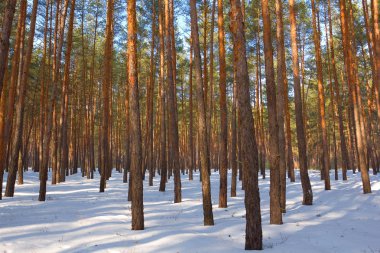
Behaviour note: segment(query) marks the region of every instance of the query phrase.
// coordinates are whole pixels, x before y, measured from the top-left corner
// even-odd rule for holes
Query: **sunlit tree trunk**
[[[8,55],[10,43],[10,38],[15,10],[17,0],[7,0],[5,7],[4,15],[0,36],[0,98],[1,96],[3,87],[3,83],[6,69],[6,67],[8,60]]]
[[[189,76],[189,135],[189,143],[190,161],[189,176],[189,180],[193,180],[193,173],[195,169],[195,156],[194,147],[193,124],[194,126],[193,119],[193,45],[191,37],[190,39],[190,58],[189,63],[190,67]]]
[[[227,143],[228,139],[227,116],[226,91],[226,71],[225,48],[225,36],[224,25],[223,2],[222,0],[218,0],[218,30],[219,52],[219,74],[220,104],[220,156],[220,176],[219,203],[219,207],[223,208],[227,207],[227,169],[228,164],[227,155]]]
[[[241,134],[242,146],[242,164],[245,175],[246,184],[245,189],[246,226],[245,245],[245,250],[261,250],[263,246],[262,241],[261,213],[260,206],[260,200],[258,184],[258,152],[255,138],[254,123],[250,101],[248,69],[247,65],[246,48],[244,26],[240,0],[230,0],[231,10],[230,14],[231,24],[231,31],[233,36],[234,46],[234,63],[237,73],[236,77],[237,93],[238,97],[239,123]]]
[[[294,0],[289,0],[289,14],[291,39],[292,57],[293,76],[294,82],[295,104],[296,124],[297,140],[299,156],[299,162],[301,181],[303,193],[303,205],[312,205],[313,197],[312,190],[308,173],[307,154],[307,150],[305,134],[305,130],[303,116],[303,106],[301,92],[299,70],[298,50],[297,39],[297,25],[296,20],[295,5]]]
[[[66,50],[65,59],[64,75],[62,87],[61,110],[61,117],[60,121],[61,127],[61,132],[60,139],[61,137],[60,146],[61,152],[60,173],[60,178],[64,179],[65,172],[68,170],[68,131],[67,133],[68,124],[67,119],[69,98],[68,93],[70,81],[70,66],[72,43],[75,8],[75,0],[71,0],[71,6],[69,22],[69,27],[67,37],[67,46]]]
[[[358,156],[358,163],[361,173],[363,188],[363,193],[371,193],[371,187],[368,172],[367,170],[365,150],[366,145],[364,143],[365,138],[361,129],[363,122],[362,122],[360,106],[358,99],[361,99],[356,90],[359,84],[355,82],[354,70],[353,69],[355,62],[354,58],[355,56],[350,41],[351,38],[349,28],[349,16],[348,11],[346,7],[346,2],[343,0],[339,0],[340,11],[340,15],[342,36],[344,56],[345,70],[347,75],[350,97],[353,105],[355,126],[355,131],[357,144]]]
[[[137,32],[136,9],[136,0],[129,0],[127,4],[128,24],[128,76],[129,90],[130,122],[131,130],[130,128],[131,140],[131,175],[132,185],[131,183],[132,191],[132,230],[144,230],[143,198],[143,187],[141,170],[142,162],[142,153],[140,116],[139,101],[137,57]]]
[[[209,153],[207,139],[206,111],[206,105],[204,95],[202,77],[201,59],[199,38],[196,3],[196,0],[190,0],[190,6],[192,33],[192,37],[194,52],[194,63],[195,71],[197,96],[198,112],[198,123],[199,143],[201,164],[202,186],[203,205],[204,221],[204,225],[214,225],[213,213],[212,210],[211,193],[210,178],[208,169],[209,167]]]
[[[269,135],[269,152],[270,174],[270,224],[282,224],[282,217],[280,203],[280,187],[279,146],[278,129],[277,114],[276,87],[274,77],[273,55],[271,33],[271,23],[268,4],[268,0],[262,0],[263,34],[265,62],[266,89],[267,95],[268,113]]]
[[[14,193],[14,186],[19,163],[19,158],[21,150],[21,144],[24,126],[24,108],[26,93],[28,86],[29,68],[31,60],[33,50],[33,46],[35,30],[38,1],[34,0],[33,3],[33,8],[31,18],[30,28],[28,41],[28,45],[25,56],[20,64],[21,70],[20,74],[18,88],[18,98],[15,107],[16,112],[14,125],[13,132],[14,130],[13,137],[11,143],[11,159],[9,167],[9,171],[5,196],[9,197],[13,197]],[[25,31],[25,23],[23,28]],[[22,53],[22,49],[20,53]]]
[[[23,41],[25,24],[27,1],[22,1],[20,5],[20,10],[18,19],[16,39],[14,49],[14,54],[12,60],[12,69],[10,79],[10,83],[9,87],[8,98],[2,97],[3,102],[5,107],[6,100],[7,102],[8,100],[6,118],[4,109],[3,121],[1,121],[2,126],[0,127],[3,129],[2,136],[0,144],[1,145],[0,160],[1,182],[2,184],[4,170],[7,164],[7,153],[6,149],[10,138],[12,121],[14,114],[14,106],[16,98],[16,94],[17,84],[19,77],[20,60],[22,52],[20,53],[21,49],[21,45]],[[7,118],[10,122],[5,122]],[[14,179],[16,176],[14,174]],[[14,189],[14,182],[13,187]],[[8,180],[7,183],[8,186]]]
[[[153,0],[152,3],[152,32],[151,46],[150,63],[150,73],[148,85],[147,90],[147,98],[146,121],[146,142],[145,146],[146,152],[146,166],[149,173],[149,185],[152,186],[153,184],[153,151],[154,153],[153,146],[153,100],[155,69],[154,55],[155,43],[155,30],[156,30],[155,26],[156,22],[155,17],[155,1]]]
[[[181,183],[180,172],[179,155],[178,124],[176,115],[175,88],[175,84],[173,74],[173,57],[172,46],[171,29],[174,29],[170,20],[170,9],[169,0],[164,0],[165,12],[165,39],[166,45],[167,79],[168,84],[167,88],[168,94],[168,114],[169,118],[168,127],[169,127],[168,132],[171,145],[170,146],[173,161],[174,183],[174,202],[178,203],[182,201],[181,192]]]
[[[279,152],[280,157],[279,162],[280,189],[280,204],[281,212],[286,213],[286,173],[287,169],[286,162],[286,152],[282,152],[286,150],[285,130],[284,127],[285,122],[284,118],[285,110],[285,97],[287,97],[287,90],[285,90],[286,74],[285,50],[284,41],[283,21],[282,6],[282,0],[276,0],[276,19],[277,29],[276,33],[277,41],[277,83],[277,110],[278,132],[278,147],[281,152]]]
[[[322,63],[320,43],[320,35],[319,30],[317,26],[317,8],[315,4],[314,0],[311,1],[312,9],[313,36],[315,50],[315,54],[317,70],[318,95],[319,111],[319,122],[322,132],[321,136],[323,164],[324,170],[325,190],[331,190],[329,173],[330,167],[330,162],[328,146],[327,133],[325,115],[325,100],[324,95],[323,74]]]

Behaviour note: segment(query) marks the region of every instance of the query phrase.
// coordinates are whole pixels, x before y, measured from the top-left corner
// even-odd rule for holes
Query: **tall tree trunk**
[[[7,166],[7,145],[9,141],[11,132],[11,127],[13,119],[17,85],[18,80],[19,76],[20,60],[21,56],[20,51],[21,45],[23,41],[25,24],[27,2],[22,0],[20,7],[20,11],[18,19],[16,39],[14,49],[14,55],[12,59],[12,69],[10,79],[10,84],[9,89],[8,98],[2,97],[4,105],[6,101],[8,101],[7,110],[4,110],[3,120],[1,122],[3,131],[2,134],[3,135],[0,144],[1,151],[0,154],[0,161],[1,181],[2,184],[4,170]],[[5,118],[6,119],[10,122],[6,122]],[[6,117],[4,116],[6,111]],[[14,179],[16,176],[14,174]]]
[[[70,12],[69,25],[67,37],[67,46],[66,50],[65,59],[64,75],[62,89],[61,114],[60,124],[61,126],[60,144],[61,156],[60,169],[59,167],[60,173],[60,181],[64,180],[65,173],[68,169],[68,137],[67,128],[68,122],[67,118],[68,110],[69,98],[68,94],[70,81],[70,68],[71,54],[73,34],[74,19],[75,9],[75,0],[71,0],[71,8]]]
[[[228,132],[227,123],[227,115],[226,92],[226,76],[225,43],[224,19],[223,8],[223,0],[218,0],[218,29],[219,51],[219,73],[220,103],[220,178],[219,201],[219,207],[223,208],[227,208],[227,172],[228,168],[227,151]]]
[[[342,35],[344,56],[345,70],[347,74],[350,96],[353,105],[356,137],[358,154],[358,163],[361,173],[363,188],[363,193],[371,193],[371,188],[366,162],[365,148],[366,146],[364,142],[365,138],[361,129],[364,123],[362,121],[360,105],[358,99],[362,99],[358,95],[360,94],[356,92],[359,84],[355,80],[354,72],[353,68],[355,63],[355,59],[354,51],[351,45],[350,41],[351,37],[349,27],[349,16],[345,1],[341,0],[339,1],[340,9],[340,15]]]
[[[377,85],[378,98],[378,101],[376,102],[380,104],[380,58],[380,24],[379,15],[380,17],[379,9],[378,0],[372,0],[372,13],[374,37],[375,52],[376,58],[375,56],[376,61],[376,65]],[[380,114],[378,111],[378,120],[380,120]]]
[[[146,121],[146,142],[145,146],[146,154],[146,166],[149,173],[149,185],[152,186],[153,184],[153,151],[154,153],[153,146],[153,100],[155,69],[154,55],[155,43],[155,30],[156,30],[155,26],[156,22],[155,17],[155,2],[156,1],[152,0],[152,30],[151,48],[150,61],[150,73],[148,85],[147,90],[147,98]]]
[[[168,91],[168,113],[169,119],[168,130],[170,137],[169,137],[171,145],[170,146],[173,161],[174,179],[174,202],[177,203],[182,202],[181,189],[180,166],[179,161],[179,147],[178,124],[176,114],[176,105],[175,98],[176,94],[175,89],[176,91],[175,83],[173,75],[173,57],[172,46],[171,29],[173,29],[171,20],[170,19],[170,7],[169,0],[164,0],[165,6],[165,38],[167,51],[166,52],[167,71]]]
[[[31,18],[31,22],[29,35],[28,42],[28,47],[26,52],[26,56],[22,63],[22,69],[18,91],[18,98],[16,104],[16,116],[14,128],[14,134],[11,145],[11,159],[5,196],[9,197],[13,197],[14,193],[14,185],[15,183],[18,164],[21,147],[21,139],[23,134],[24,120],[24,108],[26,93],[28,86],[29,68],[32,56],[36,19],[38,3],[38,0],[33,0],[33,8]]]
[[[104,192],[106,185],[106,179],[108,178],[110,167],[110,141],[109,137],[110,129],[110,93],[112,82],[112,78],[111,71],[112,73],[113,35],[113,27],[114,5],[114,0],[107,0],[107,8],[106,31],[106,36],[104,56],[104,76],[102,85],[103,105],[102,133],[102,158],[101,171],[100,188],[100,192]]]
[[[4,16],[3,18],[1,31],[0,36],[0,98],[1,96],[3,87],[3,83],[6,69],[8,60],[8,55],[10,43],[10,38],[15,10],[17,0],[7,0],[5,7]]]
[[[276,34],[277,40],[277,82],[277,110],[278,132],[278,146],[279,150],[284,151],[286,150],[286,145],[284,125],[284,121],[285,97],[287,97],[287,90],[285,90],[286,74],[285,50],[284,41],[283,21],[282,6],[282,0],[276,0],[276,16],[277,30]],[[279,152],[280,157],[279,161],[280,191],[280,204],[281,212],[285,213],[286,211],[286,152]]]
[[[346,139],[344,132],[343,117],[343,112],[341,99],[340,94],[340,85],[337,73],[335,58],[335,53],[333,35],[331,17],[331,5],[330,0],[328,0],[328,6],[329,28],[329,42],[331,57],[331,65],[334,83],[334,87],[338,112],[339,133],[340,137],[341,154],[342,162],[342,174],[343,180],[347,180],[347,170],[349,167],[350,162],[349,161],[349,157],[347,148]]]
[[[261,219],[260,200],[258,184],[258,152],[255,138],[254,123],[250,100],[249,83],[244,26],[240,0],[230,0],[231,10],[230,14],[231,24],[231,30],[233,35],[234,47],[234,62],[236,67],[237,75],[236,83],[237,87],[239,118],[242,146],[242,164],[245,176],[246,183],[245,188],[246,228],[245,245],[246,250],[262,250],[262,234]]]
[[[53,126],[53,114],[55,110],[55,103],[57,99],[58,93],[59,74],[61,62],[62,49],[63,45],[65,23],[69,1],[70,0],[65,0],[63,10],[59,10],[60,1],[57,2],[57,8],[56,19],[54,51],[54,55],[52,71],[52,95],[48,103],[46,115],[46,131],[44,137],[43,144],[42,157],[42,161],[40,169],[41,173],[40,182],[39,201],[45,201],[46,195],[46,185],[48,169],[49,161],[50,143],[52,134]],[[62,13],[59,16],[58,13]]]
[[[164,32],[165,34],[164,27],[164,13],[162,0],[159,0],[159,32],[160,54],[160,68],[159,83],[160,89],[159,93],[160,97],[160,153],[161,151],[160,158],[160,169],[161,177],[159,191],[165,191],[165,189],[167,178],[167,165],[166,152],[167,148],[166,143],[166,109],[166,96],[164,79],[165,69],[165,53]]]
[[[193,43],[191,37],[190,38],[190,60],[189,65],[190,63],[189,84],[189,141],[190,161],[189,176],[189,180],[193,180],[193,172],[195,169],[195,159],[194,144],[194,140],[193,131],[194,133],[193,126]]]
[[[267,94],[268,112],[269,134],[269,151],[270,173],[270,224],[282,224],[282,217],[280,203],[280,186],[279,147],[278,145],[279,141],[278,134],[279,130],[277,119],[277,112],[276,89],[274,77],[273,56],[271,33],[271,23],[268,4],[268,0],[262,0],[263,31],[265,62],[266,90]]]
[[[208,123],[207,134],[208,132],[209,156],[210,161],[209,163],[210,169],[212,168],[217,169],[214,162],[214,158],[216,154],[215,146],[215,142],[213,139],[213,128],[212,121],[213,117],[214,99],[214,34],[215,18],[216,0],[212,0],[211,22],[210,33],[210,63],[209,67],[210,83],[210,88],[209,95],[208,104],[206,104],[206,111],[207,117],[206,122]]]
[[[204,221],[204,225],[214,225],[214,222],[212,209],[211,192],[210,178],[208,169],[209,167],[209,153],[208,149],[207,136],[206,113],[206,106],[203,88],[202,77],[201,59],[198,26],[197,16],[196,1],[194,0],[190,0],[190,6],[192,39],[193,43],[194,51],[194,63],[196,80],[197,88],[198,120],[198,124],[199,142],[201,165],[202,187],[203,205]]]
[[[305,130],[303,116],[303,106],[301,92],[299,70],[298,52],[297,37],[297,29],[295,8],[294,4],[294,0],[289,0],[289,15],[291,31],[291,43],[292,53],[293,75],[294,82],[295,104],[296,123],[297,139],[298,148],[299,156],[299,162],[301,181],[303,193],[303,205],[312,205],[313,197],[312,190],[308,173],[307,154],[307,149],[305,134]]]
[[[329,173],[330,167],[330,160],[328,146],[327,133],[325,115],[325,101],[324,94],[323,77],[322,60],[321,56],[320,39],[320,35],[319,30],[317,26],[317,8],[314,0],[311,1],[312,9],[313,38],[315,47],[315,54],[317,70],[318,95],[319,111],[319,123],[321,128],[322,134],[321,133],[322,153],[323,161],[325,186],[325,190],[331,190]]]
[[[233,66],[234,77],[233,86],[233,98],[232,105],[231,126],[231,155],[230,157],[232,170],[231,179],[231,197],[235,197],[237,196],[236,192],[237,184],[237,128],[236,123],[237,119],[237,95],[236,74],[236,68],[237,67]]]
[[[327,65],[329,80],[330,103],[330,115],[331,125],[331,129],[333,140],[332,147],[333,145],[333,154],[334,172],[334,176],[335,180],[338,180],[337,156],[336,136],[335,131],[335,96],[333,91],[332,80],[332,74],[331,65],[330,54],[329,39],[326,40],[327,61]],[[327,13],[328,13],[324,7],[325,17],[325,32],[327,37],[328,32],[327,25]]]
[[[137,32],[136,9],[136,0],[129,0],[127,5],[128,23],[128,73],[130,109],[131,139],[131,156],[132,202],[132,230],[144,230],[143,198],[143,187],[141,170],[142,164],[142,156],[141,133],[139,101],[137,58]]]

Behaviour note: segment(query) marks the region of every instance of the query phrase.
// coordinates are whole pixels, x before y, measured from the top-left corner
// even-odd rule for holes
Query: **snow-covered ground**
[[[147,252],[208,252],[244,252],[245,225],[243,195],[240,182],[237,198],[228,198],[228,209],[218,209],[218,199],[219,177],[217,173],[211,175],[213,206],[215,226],[209,227],[203,226],[201,191],[198,172],[192,181],[188,181],[186,175],[182,177],[182,189],[183,203],[173,204],[173,183],[170,179],[165,193],[158,191],[159,177],[155,177],[154,186],[150,187],[144,182],[145,231],[131,231],[130,204],[127,200],[127,184],[122,184],[122,175],[114,171],[105,193],[98,193],[99,178],[97,172],[95,180],[87,180],[78,174],[68,177],[66,182],[53,186],[49,183],[46,203],[37,201],[39,188],[38,175],[29,171],[25,173],[25,185],[16,186],[15,198],[4,198],[0,202],[0,252],[59,252],[63,253],[74,252],[126,252],[130,253]],[[287,212],[284,216],[284,225],[269,225],[269,179],[260,179],[260,185],[264,246],[264,252],[297,252],[380,253],[380,176],[371,176],[372,194],[362,195],[360,174],[353,175],[349,173],[349,180],[345,182],[332,180],[332,191],[324,191],[324,184],[319,179],[319,172],[310,171],[314,195],[314,206],[301,206],[301,185],[298,177],[296,183],[287,183]]]

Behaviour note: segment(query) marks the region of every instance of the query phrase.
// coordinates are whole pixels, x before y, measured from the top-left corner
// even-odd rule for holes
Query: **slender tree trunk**
[[[46,185],[48,169],[49,161],[50,143],[52,134],[53,126],[53,114],[55,110],[55,103],[57,99],[57,94],[59,79],[59,74],[61,58],[63,44],[65,21],[66,19],[69,0],[65,0],[62,12],[58,7],[57,9],[55,33],[54,54],[52,73],[52,95],[50,99],[46,114],[46,130],[43,142],[42,159],[41,167],[40,169],[41,173],[40,184],[39,201],[45,201],[46,195]],[[60,4],[60,1],[57,2],[57,8]],[[62,14],[58,15],[59,11]]]
[[[277,63],[278,61],[277,70],[277,110],[278,132],[278,147],[281,152],[278,152],[280,156],[279,163],[280,189],[280,204],[281,212],[286,213],[286,170],[287,172],[286,163],[286,152],[282,152],[286,150],[286,145],[284,125],[285,123],[284,117],[285,111],[285,97],[287,97],[287,90],[285,90],[286,74],[285,50],[284,41],[283,23],[282,4],[282,0],[276,0],[276,16],[277,30],[276,34],[277,40]]]
[[[144,230],[143,198],[143,187],[141,170],[142,164],[142,156],[141,133],[139,101],[137,58],[137,32],[136,9],[136,0],[129,0],[127,5],[128,23],[128,73],[130,109],[131,139],[131,157],[132,203],[132,230]]]
[[[18,19],[17,31],[15,44],[14,49],[14,55],[12,59],[12,69],[10,79],[10,83],[8,96],[9,98],[2,97],[5,106],[6,99],[8,101],[7,110],[3,110],[4,114],[7,111],[6,115],[1,122],[3,131],[2,133],[3,135],[0,144],[1,145],[0,160],[1,181],[2,183],[3,177],[4,169],[7,168],[7,145],[9,141],[11,132],[11,127],[13,119],[17,85],[18,80],[19,76],[20,60],[22,51],[20,55],[22,41],[24,36],[26,12],[27,2],[23,0],[20,5],[20,11]],[[7,123],[5,119],[10,120]],[[6,55],[6,61],[8,56]],[[14,179],[16,176],[14,174]],[[8,149],[10,148],[8,145]],[[8,176],[9,179],[9,173]],[[8,186],[8,180],[7,183]]]
[[[172,46],[171,29],[174,29],[170,20],[170,9],[169,0],[164,0],[165,6],[165,38],[167,51],[166,52],[167,71],[168,91],[168,113],[169,119],[168,130],[170,137],[170,147],[172,155],[173,162],[174,180],[174,202],[177,203],[182,202],[181,191],[180,164],[179,163],[179,147],[178,126],[176,114],[175,89],[176,91],[175,83],[173,75],[173,57]]]
[[[343,180],[347,180],[347,170],[349,167],[350,162],[349,161],[349,157],[347,148],[346,139],[344,132],[343,117],[343,112],[340,94],[340,84],[338,79],[335,58],[335,53],[333,35],[332,25],[331,18],[331,5],[330,0],[328,0],[328,6],[329,28],[329,42],[331,57],[331,65],[334,83],[334,87],[338,112],[339,133],[340,137],[341,154],[342,162],[342,174]]]
[[[233,93],[232,109],[231,122],[231,155],[230,157],[232,170],[231,181],[231,197],[235,197],[237,196],[236,192],[237,184],[237,128],[236,124],[237,112],[237,95],[236,74],[236,68],[237,67],[233,66],[234,70]]]
[[[149,185],[152,186],[153,184],[153,151],[154,153],[153,146],[153,99],[154,85],[155,79],[154,81],[155,71],[154,53],[155,45],[155,30],[156,30],[155,26],[156,22],[155,17],[155,2],[156,1],[152,0],[152,32],[151,46],[150,65],[150,73],[148,85],[147,90],[147,98],[146,121],[146,142],[145,146],[146,152],[146,166],[149,173]]]
[[[203,205],[204,221],[204,226],[210,225],[214,225],[214,222],[212,208],[211,193],[210,178],[208,169],[209,167],[209,155],[207,139],[206,109],[206,106],[202,82],[202,74],[201,61],[200,48],[198,26],[197,16],[196,1],[194,0],[190,0],[190,7],[192,34],[192,38],[194,50],[194,62],[196,81],[198,112],[198,123],[199,143],[201,164],[202,186]]]
[[[190,60],[189,65],[190,63],[189,84],[189,118],[189,141],[190,161],[189,176],[189,180],[193,180],[193,172],[195,169],[195,157],[194,146],[194,142],[193,131],[194,133],[193,126],[193,45],[191,37],[190,38]]]
[[[330,52],[329,41],[327,38],[326,42],[327,60],[327,65],[329,80],[330,101],[330,111],[331,129],[333,140],[333,144],[332,142],[333,148],[333,153],[334,173],[334,180],[338,180],[337,156],[336,136],[335,131],[335,96],[333,92],[332,79],[332,72],[331,67]],[[327,25],[327,13],[328,13],[325,9],[325,32],[327,37],[328,32]]]
[[[106,187],[106,179],[108,178],[109,170],[111,170],[110,166],[110,141],[109,137],[110,129],[110,89],[112,82],[112,77],[111,73],[112,71],[113,31],[114,2],[114,0],[107,0],[107,8],[106,31],[106,38],[104,56],[104,75],[102,87],[103,103],[102,135],[102,160],[101,171],[100,188],[100,192],[103,192]]]
[[[165,189],[167,178],[167,165],[166,152],[167,148],[166,143],[166,109],[166,97],[164,77],[165,73],[165,53],[164,32],[165,34],[164,27],[164,19],[163,0],[159,0],[159,33],[160,55],[160,68],[159,83],[160,89],[159,93],[160,97],[160,152],[160,165],[161,177],[159,191],[165,191]]]
[[[227,208],[227,172],[228,168],[227,151],[228,132],[227,123],[227,115],[226,92],[226,71],[225,48],[225,36],[224,25],[223,2],[222,0],[218,0],[218,29],[219,51],[219,73],[220,103],[220,167],[219,207],[223,208]]]
[[[240,128],[242,144],[242,164],[245,176],[246,183],[245,188],[246,227],[245,246],[245,250],[262,250],[262,234],[261,219],[260,200],[258,184],[258,152],[255,138],[254,123],[250,101],[248,69],[247,65],[246,48],[244,26],[240,0],[230,0],[231,10],[230,14],[231,24],[231,30],[233,35],[234,47],[234,62],[237,70],[236,81],[237,88]]]
[[[5,77],[6,68],[8,60],[8,55],[10,43],[10,38],[15,10],[17,0],[7,0],[6,4],[5,5],[4,17],[3,18],[1,31],[0,36],[0,98],[1,96],[3,87],[4,75]]]
[[[278,134],[279,130],[277,119],[276,117],[277,113],[276,89],[274,77],[273,56],[271,33],[271,23],[268,4],[268,0],[262,0],[263,31],[265,62],[265,70],[267,89],[266,88],[268,104],[269,138],[269,145],[270,149],[269,151],[270,173],[270,224],[282,224],[282,217],[280,203],[280,185],[279,148],[278,144],[279,142]]]
[[[359,84],[355,82],[354,69],[355,59],[354,51],[352,47],[350,42],[350,38],[352,39],[350,35],[349,26],[349,16],[345,1],[341,0],[339,1],[340,9],[340,15],[342,35],[344,56],[345,69],[347,74],[350,96],[353,105],[356,137],[358,154],[358,163],[361,173],[363,188],[363,193],[371,193],[371,188],[370,181],[367,169],[366,161],[365,148],[365,137],[361,128],[365,122],[362,121],[360,104],[358,100],[361,99],[359,95],[356,90]]]
[[[294,82],[295,104],[296,123],[297,139],[298,148],[299,156],[299,162],[301,181],[303,193],[303,205],[312,205],[313,197],[312,190],[308,173],[307,154],[307,149],[305,134],[305,130],[303,116],[303,106],[301,92],[299,70],[298,52],[297,37],[297,29],[295,8],[294,4],[294,0],[289,0],[289,15],[291,31],[291,43],[292,53],[293,75]]]
[[[14,134],[11,145],[11,159],[5,196],[9,197],[13,197],[14,193],[14,187],[16,176],[19,158],[21,147],[21,139],[23,134],[24,120],[24,108],[26,93],[28,86],[29,68],[31,60],[33,48],[33,44],[35,31],[36,17],[37,13],[38,1],[34,0],[33,3],[33,8],[31,18],[31,23],[28,41],[28,47],[26,52],[26,56],[22,63],[22,71],[20,77],[20,81],[18,89],[18,98],[16,104],[16,116],[14,128]]]
[[[376,58],[375,56],[376,62],[376,71],[377,79],[376,77],[377,83],[377,91],[378,95],[380,92],[380,26],[379,22],[380,24],[379,15],[380,17],[379,9],[378,0],[372,0],[372,13],[374,37],[375,52]],[[380,94],[377,99],[378,99],[378,101],[376,102],[380,104]],[[380,114],[378,111],[378,120],[380,120]],[[380,108],[377,109],[380,110]]]
[[[74,19],[75,9],[75,0],[71,0],[71,6],[69,22],[69,27],[67,37],[67,45],[65,57],[65,61],[64,76],[62,88],[61,114],[61,135],[60,148],[62,153],[61,156],[60,169],[59,167],[60,173],[60,178],[64,180],[64,176],[67,169],[68,171],[68,136],[67,129],[68,125],[67,118],[69,99],[68,93],[70,81],[70,65],[73,34]]]
[[[315,4],[314,0],[311,1],[312,9],[313,36],[315,48],[315,52],[317,71],[318,94],[319,112],[319,122],[322,132],[321,136],[323,164],[324,170],[325,190],[331,190],[329,173],[330,167],[330,162],[328,146],[327,133],[325,115],[325,101],[324,94],[323,77],[322,60],[321,56],[320,39],[320,35],[319,30],[317,26],[317,8]]]
[[[216,145],[213,139],[213,128],[212,121],[213,117],[214,95],[214,34],[215,18],[216,0],[212,0],[211,22],[210,33],[210,63],[209,67],[210,83],[210,88],[209,95],[208,104],[206,104],[206,111],[207,117],[206,121],[208,125],[207,132],[208,133],[209,155],[210,162],[209,163],[210,169],[212,168],[216,169],[214,161],[214,157],[216,154],[214,146]]]

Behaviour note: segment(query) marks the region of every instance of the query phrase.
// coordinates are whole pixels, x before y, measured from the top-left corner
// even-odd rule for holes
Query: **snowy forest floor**
[[[202,196],[198,172],[194,176],[194,181],[187,181],[187,175],[182,176],[182,191],[183,203],[173,204],[173,180],[168,181],[166,192],[158,192],[159,176],[154,179],[154,186],[149,187],[146,179],[144,183],[144,197],[145,231],[131,231],[131,221],[130,204],[127,200],[128,185],[122,183],[122,174],[114,171],[105,193],[98,193],[99,176],[96,172],[94,180],[87,180],[78,174],[67,177],[66,182],[53,186],[49,183],[46,203],[37,201],[39,188],[38,174],[29,171],[24,174],[24,185],[16,185],[15,198],[4,198],[0,202],[0,252],[49,252],[126,252],[130,253],[149,252],[192,252],[229,252],[244,252],[245,223],[244,194],[239,181],[237,197],[228,199],[228,209],[218,209],[219,179],[218,173],[213,172],[211,177],[213,206],[215,226],[207,227],[203,226]],[[295,252],[380,253],[380,176],[371,176],[372,194],[363,195],[360,174],[348,173],[349,181],[332,181],[332,191],[324,191],[324,184],[318,171],[309,171],[314,195],[314,206],[301,206],[302,192],[298,173],[295,183],[287,182],[287,213],[283,216],[284,225],[269,225],[269,178],[260,180],[260,187],[264,248],[264,252]]]

